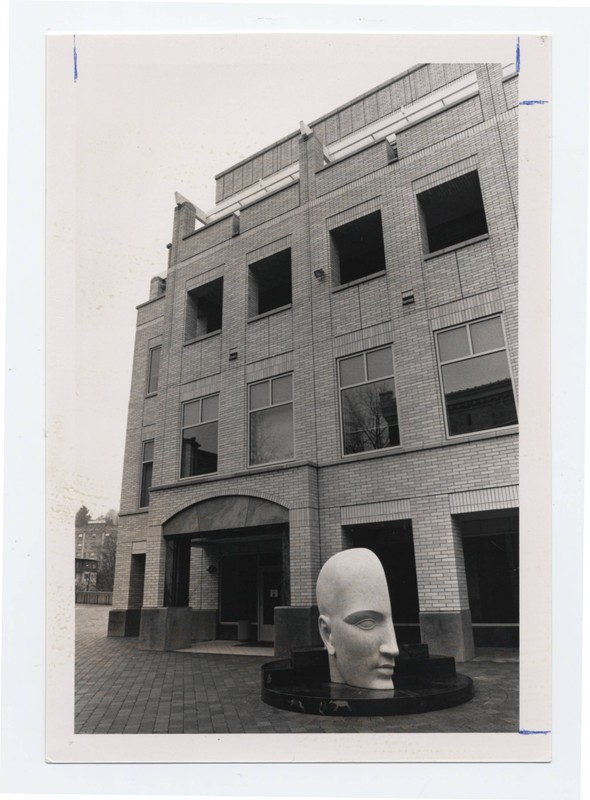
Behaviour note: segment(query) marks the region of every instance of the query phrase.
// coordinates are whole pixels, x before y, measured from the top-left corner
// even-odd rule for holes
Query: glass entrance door
[[[281,604],[281,568],[278,566],[259,566],[259,589],[258,594],[259,598],[258,621],[258,641],[274,641],[274,611],[275,607]]]

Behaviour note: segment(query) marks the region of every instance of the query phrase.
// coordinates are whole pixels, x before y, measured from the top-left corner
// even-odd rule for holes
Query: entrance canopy
[[[226,530],[284,524],[289,522],[289,510],[280,505],[267,500],[248,496],[230,495],[202,501],[191,506],[176,514],[163,525],[163,533],[165,537],[200,532]]]

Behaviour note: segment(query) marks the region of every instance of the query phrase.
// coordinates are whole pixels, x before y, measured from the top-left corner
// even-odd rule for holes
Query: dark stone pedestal
[[[216,639],[217,627],[217,619],[218,611],[215,609],[192,609],[192,626],[191,637],[193,642],[211,641]]]
[[[164,608],[142,608],[141,613],[141,620],[139,636],[139,647],[143,650],[170,651],[191,647],[191,634],[193,614],[191,607],[166,607]]]
[[[402,653],[396,658],[394,679],[391,690],[368,690],[330,682],[327,651],[317,648],[307,648],[293,653],[292,658],[273,661],[262,666],[262,684],[261,699],[269,705],[283,709],[303,713],[336,716],[387,716],[428,712],[452,707],[469,701],[475,695],[471,678],[456,673],[454,658],[428,655],[427,651],[411,656]]]
[[[109,612],[107,637],[130,637],[139,635],[140,625],[141,609],[113,609]]]
[[[275,633],[274,646],[276,656],[289,656],[294,649],[322,645],[322,641],[319,634],[318,621],[319,614],[317,606],[303,607],[279,606],[274,609],[274,629]]]
[[[423,642],[427,643],[431,652],[448,654],[452,656],[458,661],[466,661],[475,657],[474,648],[471,615],[469,609],[458,612],[420,612],[420,618],[421,638]]]

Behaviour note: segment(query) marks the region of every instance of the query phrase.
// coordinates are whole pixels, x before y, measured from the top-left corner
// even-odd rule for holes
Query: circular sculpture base
[[[469,701],[475,695],[471,678],[454,672],[454,659],[433,656],[411,665],[406,662],[395,679],[395,688],[388,690],[372,690],[331,683],[327,679],[325,659],[318,662],[314,653],[315,666],[321,669],[310,669],[312,663],[294,663],[290,660],[278,660],[262,665],[262,700],[269,705],[294,712],[332,716],[388,716],[421,713],[449,708]]]

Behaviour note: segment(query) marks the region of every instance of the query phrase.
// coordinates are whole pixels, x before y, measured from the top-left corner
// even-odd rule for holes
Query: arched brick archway
[[[274,637],[274,607],[289,604],[289,512],[286,507],[266,499],[247,495],[224,495],[202,500],[181,510],[164,522],[162,531],[166,544],[166,561],[164,595],[164,606],[189,606],[206,613],[210,627],[212,613],[215,609],[215,634],[221,638],[234,638],[238,632],[238,621],[249,621],[252,638],[268,640]]]

